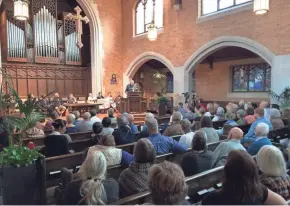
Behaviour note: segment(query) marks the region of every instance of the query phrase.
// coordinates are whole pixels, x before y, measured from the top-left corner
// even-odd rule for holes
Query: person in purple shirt
[[[182,153],[186,152],[187,148],[187,146],[174,140],[174,139],[170,137],[162,136],[159,132],[158,123],[156,119],[154,118],[150,119],[148,119],[146,123],[149,134],[149,136],[148,138],[152,143],[153,144],[157,154],[163,154],[171,152],[174,153]]]
[[[257,108],[255,111],[256,121],[252,123],[252,124],[248,132],[241,141],[242,144],[255,141],[255,129],[259,123],[264,123],[268,125],[269,126],[269,130],[272,130],[272,126],[271,122],[264,117],[264,109],[262,108]]]

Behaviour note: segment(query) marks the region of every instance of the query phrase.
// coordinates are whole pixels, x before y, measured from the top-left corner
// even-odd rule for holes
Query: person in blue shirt
[[[129,123],[129,127],[131,128],[131,132],[135,134],[138,133],[138,129],[136,125],[134,125],[134,116],[132,114],[128,114],[127,118]]]
[[[243,144],[254,141],[256,136],[255,135],[255,129],[259,123],[264,123],[268,125],[269,126],[269,130],[272,130],[272,126],[271,122],[264,117],[264,109],[262,108],[257,108],[255,111],[256,121],[252,123],[252,124],[248,132],[241,141],[242,145]]]
[[[132,143],[135,137],[134,133],[132,132],[130,127],[129,127],[127,118],[123,116],[117,118],[117,124],[118,128],[114,130],[113,135],[115,139],[116,145],[120,145]]]
[[[272,145],[272,144],[269,138],[267,137],[269,133],[269,125],[265,123],[259,123],[255,128],[255,139],[253,143],[249,146],[247,150],[250,155],[256,155],[263,146],[268,145]]]
[[[271,111],[269,102],[267,101],[262,101],[259,106],[259,107],[264,109],[264,117],[268,120],[270,121],[270,111]]]
[[[183,106],[183,103],[181,102],[179,102],[178,107],[179,107],[178,110],[182,115],[182,117],[184,117],[186,113],[186,111]]]
[[[156,119],[154,118],[152,119],[148,119],[146,123],[147,125],[147,129],[149,133],[149,137],[148,138],[152,143],[153,144],[157,154],[163,154],[171,152],[174,153],[182,153],[186,152],[187,148],[187,146],[174,140],[170,137],[162,136],[159,132],[158,123]]]

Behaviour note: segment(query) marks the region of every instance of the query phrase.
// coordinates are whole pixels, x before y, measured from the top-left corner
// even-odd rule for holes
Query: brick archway
[[[153,59],[161,62],[168,68],[173,75],[173,79],[174,77],[174,65],[164,56],[160,54],[153,52],[147,52],[143,53],[137,57],[132,61],[123,75],[123,88],[126,88],[126,85],[129,84],[129,80],[134,77],[135,74],[142,65],[146,62]]]
[[[198,49],[187,61],[184,66],[184,85],[185,91],[189,91],[190,93],[191,83],[190,78],[192,73],[196,67],[204,58],[222,48],[230,46],[240,47],[248,50],[258,55],[262,58],[270,65],[273,67],[274,62],[275,54],[272,52],[267,48],[261,44],[251,39],[243,37],[237,36],[224,36],[215,39],[209,42]]]

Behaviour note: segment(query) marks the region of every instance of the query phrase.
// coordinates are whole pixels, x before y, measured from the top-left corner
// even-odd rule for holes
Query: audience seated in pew
[[[50,131],[54,129],[52,125],[53,122],[59,118],[59,116],[57,112],[55,111],[53,111],[49,116],[49,118],[48,118],[46,123],[44,127],[45,132],[46,131]]]
[[[110,127],[115,128],[117,125],[117,120],[114,116],[114,110],[115,109],[111,108],[109,109],[108,110],[108,116],[111,120],[111,124],[112,126]]]
[[[115,139],[116,145],[121,145],[131,143],[135,140],[134,139],[135,136],[128,124],[129,124],[127,118],[124,116],[122,116],[117,118],[117,124],[118,128],[114,130],[113,135]]]
[[[256,116],[254,115],[255,111],[254,113],[254,109],[253,107],[249,107],[246,109],[246,113],[245,120],[247,124],[251,124],[256,121]]]
[[[119,199],[119,187],[117,182],[113,179],[106,179],[107,168],[107,164],[105,156],[101,151],[95,151],[84,161],[83,166],[83,171],[79,174],[79,179],[75,180],[68,184],[67,188],[64,192],[62,196],[61,204],[66,205],[88,204],[89,205],[102,205],[110,203],[115,201]]]
[[[255,128],[255,139],[249,146],[247,150],[250,155],[256,155],[263,146],[268,145],[272,145],[272,143],[268,137],[269,132],[269,128],[268,124],[264,123],[259,123]]]
[[[243,137],[243,131],[239,128],[235,127],[230,130],[228,134],[228,141],[220,143],[214,151],[213,154],[213,163],[212,168],[217,167],[225,165],[227,159],[230,152],[230,151],[235,150],[245,150],[245,149],[241,143],[240,142],[240,141]]]
[[[152,200],[152,204],[157,205],[176,205],[189,204],[185,199],[186,195],[187,195],[188,187],[185,181],[185,177],[183,172],[181,168],[176,164],[171,162],[165,161],[163,163],[157,164],[152,166],[149,171],[149,187],[151,191]]]
[[[70,138],[69,134],[66,134],[66,123],[67,125],[66,121],[65,121],[61,119],[59,119],[55,120],[52,124],[54,129],[50,135],[64,135],[67,139],[69,144],[70,143],[72,142],[71,136]]]
[[[93,131],[92,138],[93,142],[97,144],[97,142],[98,144],[100,140],[104,134],[103,133],[103,127],[102,123],[98,122],[95,122],[93,125]]]
[[[270,119],[273,129],[274,130],[279,129],[285,127],[285,125],[281,118],[281,114],[279,110],[274,108],[270,109]]]
[[[211,118],[212,117],[204,116],[201,119],[200,126],[201,124],[201,129],[199,131],[205,132],[207,136],[207,143],[210,143],[219,141],[219,136],[217,131],[213,128],[213,124]]]
[[[80,132],[84,132],[91,131],[92,129],[92,125],[93,125],[90,119],[91,117],[90,113],[86,112],[83,115],[83,120],[80,121],[76,126],[79,131]]]
[[[104,155],[106,159],[107,163],[107,166],[121,165],[125,167],[128,167],[133,160],[134,162],[134,156],[125,151],[121,149],[115,148],[116,144],[115,143],[114,137],[111,135],[103,135],[99,141],[98,145],[95,145],[89,148],[88,149],[86,157],[87,158],[97,151],[101,151]],[[83,170],[83,165],[82,165],[79,171],[80,174]]]
[[[91,119],[90,120],[92,125],[96,122],[101,122],[101,119],[96,116],[97,114],[97,110],[95,109],[91,109],[93,110],[90,110]]]
[[[75,119],[75,115],[73,114],[69,114],[66,119],[67,121],[66,129],[66,133],[75,133],[79,132],[78,130],[73,123],[74,123]]]
[[[153,144],[157,154],[163,154],[171,152],[176,153],[182,153],[186,152],[187,148],[187,146],[174,140],[173,138],[161,135],[159,132],[158,123],[156,119],[154,118],[150,119],[148,119],[146,123],[148,132],[149,132],[149,136],[148,138],[152,143]]]
[[[241,141],[242,141],[243,144],[249,142],[249,141],[253,141],[255,137],[255,130],[256,126],[260,123],[266,123],[269,127],[270,130],[272,130],[272,126],[271,122],[267,120],[264,116],[264,109],[260,108],[257,108],[255,111],[256,121],[252,123],[252,124],[248,132]]]
[[[111,119],[108,117],[104,117],[102,121],[103,128],[102,131],[102,135],[112,135],[114,131],[114,130],[111,126]]]
[[[194,175],[203,172],[212,168],[213,160],[213,156],[212,151],[208,151],[207,148],[207,138],[206,133],[199,131],[197,131],[194,135],[193,139],[192,140],[192,147],[191,145],[192,150],[191,152],[185,155],[181,161],[181,166],[186,177]]]
[[[247,124],[246,120],[245,119],[246,113],[244,109],[239,109],[237,112],[237,116],[238,120],[235,122],[239,125],[243,125]]]
[[[150,119],[154,118],[154,115],[151,113],[146,113],[145,118],[145,124],[142,129],[141,132],[142,133],[143,132],[148,134],[148,133],[146,122],[149,118]],[[148,137],[150,135],[146,136]]]
[[[224,179],[222,183],[222,187],[220,190],[216,190],[205,196],[202,201],[202,205],[261,205],[265,204],[272,205],[285,205],[286,201],[279,195],[275,193],[268,189],[259,181],[258,170],[255,163],[253,159],[246,151],[240,150],[232,150],[228,156],[227,162],[224,168]]]
[[[38,138],[45,137],[45,134],[42,128],[42,126],[40,122],[36,122],[36,125],[33,127],[27,130],[27,137],[30,138]]]
[[[178,112],[180,112],[182,116],[183,117],[184,117],[187,111],[184,109],[184,106],[182,102],[179,102],[178,105]]]
[[[257,165],[261,173],[262,173],[260,178],[263,185],[265,185],[267,188],[280,195],[286,200],[290,198],[290,178],[288,174],[287,173],[286,165],[283,154],[282,153],[277,147],[269,145],[266,145],[261,148],[256,157],[256,159]]]
[[[73,125],[77,126],[80,121],[81,121],[80,118],[80,112],[78,111],[74,111],[71,113],[75,115],[75,119],[73,123]]]
[[[236,114],[234,113],[228,112],[225,114],[225,118],[227,121],[223,124],[225,125],[238,126],[238,124],[233,120],[236,119]],[[224,134],[224,127],[218,130],[219,137],[220,136]]]
[[[213,118],[212,121],[214,122],[222,120],[225,120],[225,112],[223,108],[222,107],[218,107],[216,111],[216,113]]]
[[[120,175],[118,180],[120,188],[120,198],[122,198],[141,192],[149,190],[148,179],[148,175],[150,167],[154,164],[156,157],[156,152],[153,145],[152,144],[148,139],[144,138],[141,138],[136,144],[134,148],[134,153],[135,161],[130,164],[129,168],[125,169]]]
[[[183,119],[180,123],[183,131],[185,134],[180,137],[179,142],[184,144],[185,145],[189,148],[191,147],[192,141],[194,134],[195,133],[191,131],[191,124],[189,120],[187,119]]]
[[[183,135],[184,133],[181,127],[180,122],[182,119],[182,114],[179,112],[174,112],[172,115],[172,122],[165,130],[163,134],[164,136],[168,136]]]
[[[45,137],[44,142],[45,147],[44,148],[44,152],[43,152],[46,157],[52,157],[61,155],[68,154],[70,153],[68,136],[64,135],[65,131],[65,126],[66,124],[64,120],[59,119],[52,123],[55,129],[55,130],[52,134]]]
[[[206,111],[204,107],[201,107],[197,105],[195,111],[196,109],[197,117],[193,120],[196,121],[200,121],[203,116],[205,115]]]
[[[194,112],[194,108],[191,106],[189,106],[189,111],[185,113],[185,114],[183,119],[188,119],[189,121],[193,121],[197,116],[196,112],[195,114]]]
[[[132,133],[136,134],[137,132],[138,134],[138,129],[136,125],[134,125],[134,116],[132,114],[128,114],[127,117],[129,125],[128,125],[131,129]]]

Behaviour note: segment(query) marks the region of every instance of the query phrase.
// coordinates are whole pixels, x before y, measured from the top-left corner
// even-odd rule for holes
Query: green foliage
[[[5,150],[0,153],[0,164],[3,166],[10,166],[23,167],[33,163],[36,159],[42,156],[37,150],[31,150],[26,147],[21,147],[17,145],[14,145],[3,149]]]
[[[8,107],[6,101],[14,99],[19,108],[20,114],[24,114],[24,117],[12,116],[6,114],[2,117],[5,123],[0,124],[0,128],[7,131],[9,136],[9,147],[5,148],[0,154],[0,164],[7,166],[25,166],[30,164],[39,157],[42,155],[35,150],[31,150],[26,147],[23,147],[23,138],[27,131],[28,130],[34,127],[37,122],[45,118],[45,115],[37,111],[38,108],[36,99],[29,101],[23,102],[20,98],[18,94],[13,88],[9,82],[11,82],[7,75],[1,71],[7,83],[8,90],[8,94],[4,94],[1,85],[0,92],[0,110],[4,111],[4,109]],[[13,136],[15,131],[17,131],[17,135],[19,139],[18,145],[14,144]]]
[[[165,91],[166,87],[166,85],[164,85],[164,81],[162,80],[167,79],[167,76],[163,74],[156,70],[155,70],[152,75],[152,76],[154,80],[152,81],[156,84],[159,84],[160,88],[160,92],[162,95],[166,93]]]
[[[168,102],[168,98],[166,97],[162,97],[164,96],[161,97],[157,100],[159,105],[161,102],[166,102],[164,103]]]
[[[290,87],[288,86],[283,89],[283,91],[279,94],[278,94],[273,91],[269,91],[270,96],[275,99],[277,100],[278,104],[279,104],[281,109],[284,110],[290,107]]]

